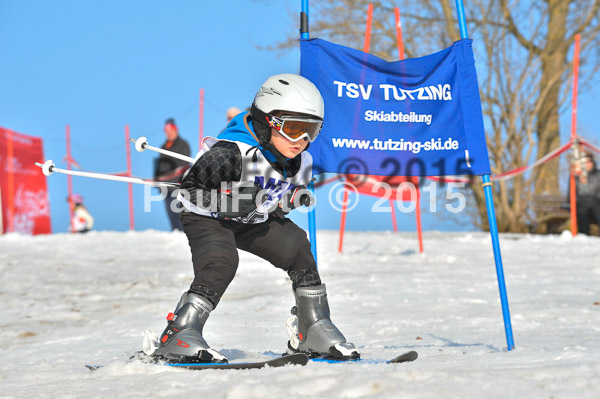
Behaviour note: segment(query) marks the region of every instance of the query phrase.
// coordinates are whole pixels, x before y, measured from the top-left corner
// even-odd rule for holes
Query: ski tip
[[[306,354],[302,353],[295,353],[297,354],[292,354],[284,356],[285,359],[287,359],[294,364],[303,366],[307,364],[309,360],[309,358]]]
[[[398,363],[411,362],[417,359],[419,354],[415,351],[410,351],[400,355],[393,359],[388,361],[387,363]]]
[[[294,354],[288,354],[265,362],[265,366],[276,367],[280,367],[286,365],[298,365],[303,366],[307,364],[309,360],[308,355],[301,353],[296,353]]]

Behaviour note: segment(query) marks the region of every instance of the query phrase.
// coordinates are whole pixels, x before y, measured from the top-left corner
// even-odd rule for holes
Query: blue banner
[[[320,135],[309,149],[314,159],[314,174],[331,172],[390,176],[429,176],[490,174],[490,169],[471,41],[466,39],[455,42],[451,47],[437,53],[419,58],[388,62],[366,53],[319,39],[301,40],[301,74],[313,82],[322,93],[325,104],[324,124]]]

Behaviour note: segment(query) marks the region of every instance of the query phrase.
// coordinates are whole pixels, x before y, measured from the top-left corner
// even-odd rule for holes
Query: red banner
[[[1,224],[2,233],[15,232],[27,234],[47,234],[51,232],[50,208],[46,180],[39,167],[35,166],[35,162],[44,163],[43,150],[43,143],[41,138],[24,135],[0,127],[0,205],[2,213]]]

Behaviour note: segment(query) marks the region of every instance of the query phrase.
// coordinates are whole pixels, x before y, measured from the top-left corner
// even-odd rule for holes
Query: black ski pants
[[[170,225],[171,225],[171,230],[177,230],[182,231],[183,229],[180,219],[179,214],[171,209],[171,203],[176,200],[172,193],[175,189],[171,188],[167,188],[167,196],[164,201],[166,210]]]
[[[577,219],[578,231],[583,234],[590,235],[590,223],[597,223],[600,227],[600,201],[583,199],[578,199],[577,204]]]
[[[181,221],[191,249],[195,277],[189,291],[207,297],[215,307],[235,275],[239,260],[237,249],[247,251],[268,261],[276,267],[286,271],[292,280],[293,289],[302,286],[312,286],[321,284],[315,261],[305,232],[289,219],[272,216],[264,223],[254,224],[246,224],[199,215],[191,212],[181,212]]]

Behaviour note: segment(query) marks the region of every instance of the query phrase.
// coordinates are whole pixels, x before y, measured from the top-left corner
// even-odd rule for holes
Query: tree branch
[[[512,16],[511,11],[508,7],[506,0],[500,0],[500,2],[504,16],[507,22],[509,32],[514,36],[521,45],[529,50],[539,55],[542,51],[542,49],[526,38],[522,35],[520,31],[517,27]]]

